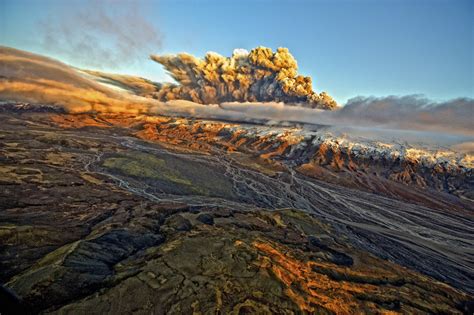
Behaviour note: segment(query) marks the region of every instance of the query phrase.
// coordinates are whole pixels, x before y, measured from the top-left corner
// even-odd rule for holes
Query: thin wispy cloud
[[[145,59],[147,55],[158,50],[162,47],[162,34],[153,23],[149,20],[144,12],[145,0],[130,1],[124,0],[86,0],[80,8],[71,7],[66,4],[45,19],[39,22],[40,43],[45,50],[54,54],[59,54],[66,56],[76,64],[102,69],[127,65]]]

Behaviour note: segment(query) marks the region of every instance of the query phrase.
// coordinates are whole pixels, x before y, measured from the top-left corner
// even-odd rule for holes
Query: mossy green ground
[[[192,165],[187,161],[174,156],[164,155],[159,156],[151,154],[139,152],[130,152],[132,153],[118,155],[106,158],[102,164],[105,168],[117,171],[123,175],[144,179],[151,187],[155,186],[171,193],[188,192],[195,194],[201,195],[232,198],[234,195],[232,191],[232,183],[210,167],[200,163],[193,163]]]

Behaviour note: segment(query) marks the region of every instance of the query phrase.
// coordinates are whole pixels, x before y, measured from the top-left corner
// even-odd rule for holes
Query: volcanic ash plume
[[[213,52],[208,52],[203,60],[185,53],[174,55],[152,55],[151,59],[163,65],[165,68],[179,84],[165,84],[153,97],[163,101],[182,99],[204,104],[217,104],[228,101],[247,102],[266,102],[270,101],[304,105],[315,108],[326,109],[333,109],[337,107],[337,103],[325,92],[318,94],[313,91],[311,78],[302,76],[297,74],[297,62],[289,52],[287,48],[278,48],[275,53],[269,48],[259,47],[248,52],[242,49],[236,49],[231,57],[225,57]]]

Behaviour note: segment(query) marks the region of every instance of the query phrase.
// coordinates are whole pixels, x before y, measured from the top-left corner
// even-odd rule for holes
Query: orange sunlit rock
[[[293,258],[287,254],[281,252],[275,247],[267,243],[253,242],[255,247],[270,258],[270,261],[262,261],[262,267],[270,269],[276,277],[280,279],[285,285],[287,295],[299,306],[302,311],[313,312],[317,310],[316,305],[340,314],[348,314],[360,309],[360,303],[354,298],[354,294],[361,292],[375,291],[377,287],[370,285],[355,285],[343,282],[339,282],[331,280],[326,276],[312,271],[312,264],[309,262],[303,262]],[[371,309],[371,311],[376,311],[376,309]]]

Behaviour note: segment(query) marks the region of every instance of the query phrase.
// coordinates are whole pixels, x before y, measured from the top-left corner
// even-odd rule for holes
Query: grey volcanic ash
[[[333,109],[337,107],[337,103],[325,92],[317,93],[313,91],[311,78],[298,75],[296,61],[287,48],[279,48],[274,53],[270,48],[258,47],[248,52],[241,49],[236,49],[231,57],[225,57],[213,52],[208,52],[203,60],[185,53],[174,55],[152,55],[151,59],[163,65],[163,66],[179,84],[165,84],[153,97],[165,101],[177,99],[182,99],[204,104],[217,104],[230,101],[247,102],[266,102],[271,101],[292,104],[299,103],[310,107],[324,109]]]

